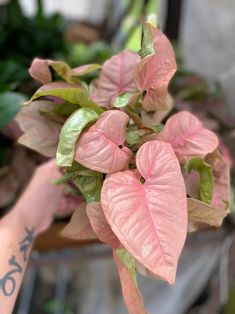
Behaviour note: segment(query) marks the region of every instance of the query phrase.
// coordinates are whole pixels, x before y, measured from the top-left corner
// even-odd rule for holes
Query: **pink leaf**
[[[74,80],[74,76],[81,76],[91,72],[95,71],[100,68],[100,65],[96,64],[89,64],[78,67],[71,69],[65,62],[61,61],[55,61],[47,59],[43,59],[35,58],[32,63],[30,67],[29,72],[31,76],[32,77],[43,84],[47,84],[51,82],[52,81],[52,77],[50,69],[51,66],[60,77],[68,82],[73,83],[75,83],[79,81],[75,79]]]
[[[125,50],[120,53],[114,56],[110,59],[105,62],[103,66],[101,71],[100,76],[97,82],[97,88],[92,88],[91,98],[99,105],[106,108],[111,108],[115,99],[115,97],[122,93],[136,91],[136,87],[134,81],[133,73],[134,69],[139,62],[140,58],[138,54],[128,50]]]
[[[19,143],[44,155],[48,157],[55,157],[58,144],[60,131],[62,126],[62,124],[40,113],[41,112],[51,112],[54,108],[55,104],[49,101],[34,101],[31,105],[23,107],[16,117],[16,121],[17,121],[21,128],[25,132],[19,139]]]
[[[111,111],[104,112],[93,126],[89,128],[87,132],[83,133],[80,137],[77,143],[77,149],[75,155],[75,160],[84,166],[93,170],[105,173],[111,173],[122,170],[127,168],[132,154],[131,150],[126,147],[119,148],[120,145],[124,145],[126,134],[126,126],[128,122],[128,115],[123,112],[115,110],[109,110]]]
[[[185,163],[189,159],[196,157],[203,157],[209,153],[213,152],[217,148],[218,144],[218,139],[216,135],[212,132],[203,127],[202,123],[192,114],[186,111],[183,111],[176,114],[167,120],[166,124],[161,132],[152,137],[152,139],[164,141],[169,142],[172,146],[178,158],[181,163]],[[150,138],[146,138],[146,140],[150,140]]]
[[[104,182],[101,195],[101,204],[108,222],[112,229],[123,245],[130,253],[135,258],[152,272],[170,283],[174,283],[178,259],[185,241],[187,230],[187,210],[186,193],[183,179],[179,163],[171,147],[168,143],[158,141],[154,141],[143,144],[137,153],[136,160],[137,169],[140,172],[127,170],[110,175]],[[145,182],[141,183],[141,176],[144,178]]]
[[[31,77],[40,82],[43,84],[47,84],[51,82],[52,81],[52,77],[51,72],[49,67],[49,63],[54,61],[50,60],[46,60],[37,58],[35,58],[32,63],[29,69],[29,74],[30,72]]]
[[[80,240],[97,239],[96,235],[93,230],[87,215],[86,212],[86,203],[83,203],[77,208],[72,216],[70,221],[68,225],[62,230],[61,235],[67,238],[73,239],[76,240]]]
[[[96,202],[92,202],[87,204],[86,211],[92,227],[100,241],[109,244],[112,248],[116,248],[120,247],[120,243],[118,239],[113,232],[104,215],[103,210],[100,203]]]
[[[216,208],[223,210],[225,209],[223,208],[229,207],[228,205],[230,201],[230,171],[229,167],[226,163],[221,155],[218,151],[216,151],[211,154],[207,155],[205,159],[207,163],[211,165],[212,167],[212,171],[214,178],[214,184],[213,195],[211,205]]]
[[[97,70],[101,68],[102,67],[98,64],[86,64],[81,66],[80,66],[72,69],[71,72],[72,75],[82,76],[89,73]]]
[[[144,98],[143,103],[143,107],[146,111],[150,111],[163,110],[167,109],[167,91],[169,82],[176,70],[176,63],[173,49],[170,42],[164,34],[159,30],[148,24],[147,26],[152,35],[155,53],[148,57],[144,58],[136,68],[134,74],[135,82],[139,90],[148,92]]]
[[[115,251],[113,251],[113,255],[118,271],[122,288],[122,291],[125,303],[127,307],[129,314],[147,314],[147,312],[144,306],[144,301],[142,296],[139,290],[136,286],[135,283],[132,278],[130,273],[123,263],[120,261]]]

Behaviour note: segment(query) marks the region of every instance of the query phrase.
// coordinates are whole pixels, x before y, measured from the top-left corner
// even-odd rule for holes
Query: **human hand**
[[[27,222],[27,225],[34,226],[36,235],[47,229],[52,221],[53,217],[58,210],[60,206],[61,199],[63,198],[63,186],[60,185],[58,186],[52,183],[52,182],[60,177],[61,173],[55,163],[55,160],[50,160],[44,164],[40,165],[36,170],[34,175],[25,191],[17,203],[13,210],[13,212],[18,214],[19,219]]]

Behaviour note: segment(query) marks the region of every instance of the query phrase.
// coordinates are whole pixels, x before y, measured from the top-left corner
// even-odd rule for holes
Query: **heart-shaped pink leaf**
[[[183,111],[176,114],[167,120],[166,124],[161,132],[151,137],[151,139],[164,141],[169,142],[172,146],[177,156],[181,163],[184,163],[188,160],[194,157],[203,157],[212,152],[217,148],[218,144],[218,139],[216,135],[212,132],[203,127],[202,123],[192,114],[186,111]],[[150,140],[150,138],[146,138],[146,140]]]
[[[142,296],[140,292],[132,278],[130,273],[126,266],[121,262],[115,251],[113,251],[113,255],[118,271],[120,279],[124,300],[129,314],[147,314],[147,312],[144,306],[144,301]]]
[[[161,31],[154,27],[149,24],[145,24],[151,34],[154,48],[154,54],[144,58],[136,68],[134,74],[135,82],[139,90],[147,92],[143,100],[143,107],[146,111],[150,111],[163,110],[167,109],[167,91],[169,82],[176,70],[176,63],[173,49],[170,42],[167,38]]]
[[[68,225],[62,230],[61,235],[67,238],[73,239],[76,240],[82,240],[95,239],[97,238],[95,233],[93,230],[86,212],[86,203],[82,203],[84,204],[79,205],[72,216],[70,221]]]
[[[100,76],[97,82],[97,88],[92,88],[91,98],[99,105],[106,108],[111,108],[113,105],[116,96],[122,93],[136,91],[136,87],[134,81],[133,73],[134,69],[139,62],[140,58],[138,54],[133,52],[129,50],[124,50],[110,59],[105,62],[103,66],[101,71]]]
[[[181,172],[180,166],[171,146],[167,143],[158,141],[154,141],[143,144],[137,153],[136,159],[136,163],[138,171],[132,170],[128,170],[112,174],[104,181],[101,196],[101,202],[104,213],[110,226],[122,244],[130,253],[135,258],[152,272],[170,283],[174,283],[178,259],[185,241],[187,230],[187,209],[186,194],[184,182]]]
[[[92,202],[87,204],[86,211],[92,227],[100,241],[109,244],[112,248],[116,248],[120,247],[120,242],[116,236],[113,232],[104,215],[103,210],[100,203],[96,202]]]
[[[124,145],[126,134],[126,126],[129,119],[127,114],[123,112],[115,110],[111,110],[103,113],[94,125],[89,128],[86,132],[81,135],[77,143],[77,147],[75,155],[75,160],[84,166],[93,170],[105,173],[113,173],[127,168],[132,154],[131,150],[126,147],[118,147]]]

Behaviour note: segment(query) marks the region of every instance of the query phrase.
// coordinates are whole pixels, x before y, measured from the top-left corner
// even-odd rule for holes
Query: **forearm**
[[[14,210],[0,221],[0,237],[1,241],[0,252],[0,313],[11,314],[13,309],[18,292],[22,281],[32,247],[35,235],[35,226],[30,225],[24,217],[20,216],[17,211]]]

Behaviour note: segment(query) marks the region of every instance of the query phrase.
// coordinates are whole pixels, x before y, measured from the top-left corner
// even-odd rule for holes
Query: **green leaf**
[[[93,176],[95,177],[87,176],[88,177],[83,176],[79,176],[75,178],[72,179],[74,183],[79,189],[85,198],[87,203],[94,202],[98,202],[100,201],[100,197],[102,185],[102,176],[100,173],[100,176]]]
[[[160,123],[161,124],[154,125],[150,127],[156,132],[159,133],[161,130],[162,132],[162,130],[164,127],[164,125]]]
[[[212,172],[212,167],[203,160],[202,158],[196,157],[197,158],[193,158],[188,161],[187,162],[184,167],[186,171],[191,172],[192,168],[193,169],[199,172],[200,180],[200,197],[201,201],[206,202],[204,203],[210,204],[212,199],[213,194],[213,190],[214,180]]]
[[[119,108],[126,107],[124,106],[128,105],[130,98],[135,94],[130,92],[129,92],[125,92],[117,96],[114,103],[114,107]]]
[[[125,266],[129,271],[131,275],[132,279],[136,286],[137,288],[137,283],[136,270],[135,261],[134,259],[126,249],[117,249],[116,252],[117,255],[120,260]]]
[[[91,100],[85,90],[77,86],[66,83],[62,83],[57,82],[59,83],[50,83],[45,85],[38,89],[31,99],[30,102],[37,98],[44,96],[53,96],[58,97],[73,104],[78,105],[81,107],[89,108],[92,109],[98,113],[102,113],[104,111],[92,100]]]
[[[135,145],[140,142],[141,137],[136,130],[127,130],[126,133],[126,140],[129,145]]]
[[[67,102],[66,102],[62,104],[57,104],[55,107],[53,111],[55,113],[63,116],[68,117],[75,111],[79,109],[79,105],[72,104]]]
[[[52,181],[53,184],[58,185],[66,183],[75,175],[72,173],[66,173],[64,174],[59,178],[55,180]]]
[[[0,129],[5,127],[15,116],[18,113],[22,106],[25,100],[25,96],[19,93],[15,92],[6,92],[1,94],[0,95]]]
[[[143,34],[140,53],[141,59],[143,59],[154,54],[154,50],[153,39],[151,31],[149,28],[149,24],[148,23],[144,23],[143,25],[142,34]]]
[[[75,176],[100,176],[100,172],[95,171],[87,168],[75,161],[74,161],[71,167],[66,167],[66,173],[74,174],[72,175]]]
[[[62,61],[57,61],[59,62],[54,62],[50,64],[50,68],[51,66],[59,76],[63,79],[69,83],[73,83],[75,82],[71,76],[71,69],[66,63]]]
[[[73,161],[75,150],[75,146],[78,138],[83,129],[90,123],[96,121],[99,116],[97,112],[91,109],[85,108],[80,108],[71,115],[67,120],[63,126],[60,133],[59,142],[57,150],[56,158],[56,162],[58,166],[71,166]]]

